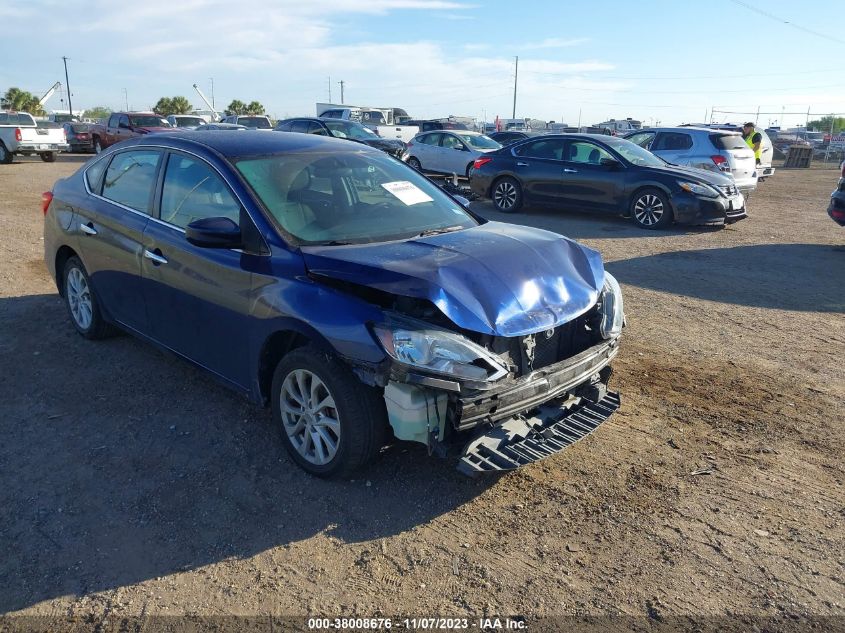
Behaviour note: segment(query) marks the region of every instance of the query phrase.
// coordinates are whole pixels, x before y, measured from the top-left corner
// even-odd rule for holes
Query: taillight
[[[730,167],[728,163],[727,158],[721,155],[714,155],[710,158],[716,166],[720,171],[730,171]]]
[[[77,133],[76,136],[79,139],[87,139],[89,138],[89,134],[87,133]]]
[[[42,195],[42,210],[44,215],[46,216],[49,207],[53,199],[53,195],[52,192],[43,192]]]
[[[478,169],[484,165],[492,161],[493,159],[489,157],[479,157],[474,161],[473,165],[473,169]]]
[[[15,131],[15,138],[18,142],[22,141],[22,134],[20,128],[16,128]]]

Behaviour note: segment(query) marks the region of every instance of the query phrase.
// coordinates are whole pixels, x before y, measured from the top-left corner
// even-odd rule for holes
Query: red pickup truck
[[[120,141],[146,134],[173,130],[173,128],[165,118],[151,112],[116,112],[111,114],[106,124],[100,124],[92,125],[90,131],[95,153],[99,153],[104,149]]]

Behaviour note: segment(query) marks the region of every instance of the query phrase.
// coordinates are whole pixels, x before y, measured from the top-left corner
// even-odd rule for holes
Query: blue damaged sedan
[[[314,135],[185,131],[141,137],[114,145],[43,195],[45,261],[67,306],[71,324],[85,338],[98,340],[121,329],[185,358],[257,403],[269,405],[287,451],[299,466],[317,476],[340,476],[362,467],[394,440],[420,442],[434,455],[457,457],[458,468],[470,475],[514,469],[555,454],[593,431],[619,407],[619,395],[607,387],[624,320],[620,286],[604,269],[598,253],[552,232],[484,220],[411,168],[375,149]]]

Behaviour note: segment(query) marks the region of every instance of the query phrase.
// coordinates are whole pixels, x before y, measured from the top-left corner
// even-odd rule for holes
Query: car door
[[[514,169],[522,185],[524,194],[530,202],[542,204],[561,204],[561,188],[564,168],[562,158],[565,146],[565,140],[561,138],[541,138],[515,147],[512,151],[515,158]]]
[[[173,151],[169,153],[164,166],[157,215],[147,226],[143,238],[144,245],[142,266],[145,299],[148,307],[151,334],[159,342],[241,387],[249,387],[249,332],[251,275],[249,263],[254,264],[255,257],[238,249],[201,248],[186,241],[185,228],[195,220],[211,217],[227,217],[242,226],[251,221],[237,198],[219,173],[200,157]]]
[[[653,153],[659,156],[670,163],[678,165],[689,165],[693,158],[693,141],[692,137],[689,133],[675,132],[658,132],[649,149]]]
[[[569,139],[565,149],[565,159],[563,167],[561,194],[566,206],[579,209],[610,211],[617,211],[621,208],[625,187],[624,165],[606,148],[592,141]],[[602,164],[602,160],[612,160],[615,164]]]
[[[462,176],[466,173],[467,165],[471,158],[470,154],[462,140],[454,134],[448,133],[443,133],[438,149],[438,156],[435,169],[442,172],[449,173],[454,173]]]
[[[423,170],[437,170],[436,163],[438,156],[437,154],[440,150],[439,145],[442,134],[438,132],[423,135],[415,144],[413,152],[419,161]]]
[[[108,163],[102,175],[90,180],[88,185],[91,192],[90,205],[78,207],[74,216],[75,230],[79,234],[80,254],[95,290],[106,312],[119,323],[142,333],[147,333],[148,323],[142,290],[141,263],[143,248],[143,234],[151,215],[155,185],[162,154],[156,149],[140,148],[120,152],[95,163],[86,171],[88,176],[103,163]]]

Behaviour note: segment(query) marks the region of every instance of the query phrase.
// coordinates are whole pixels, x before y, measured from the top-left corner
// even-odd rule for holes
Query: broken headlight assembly
[[[603,289],[599,299],[599,310],[601,315],[601,319],[599,329],[602,338],[609,339],[619,336],[625,323],[625,319],[623,307],[623,301],[621,289],[616,279],[609,273],[605,271],[605,279]]]
[[[395,322],[385,324],[375,325],[371,328],[385,351],[394,360],[407,366],[454,379],[484,382],[495,381],[507,375],[508,369],[499,357],[461,335],[429,326],[423,323]]]

